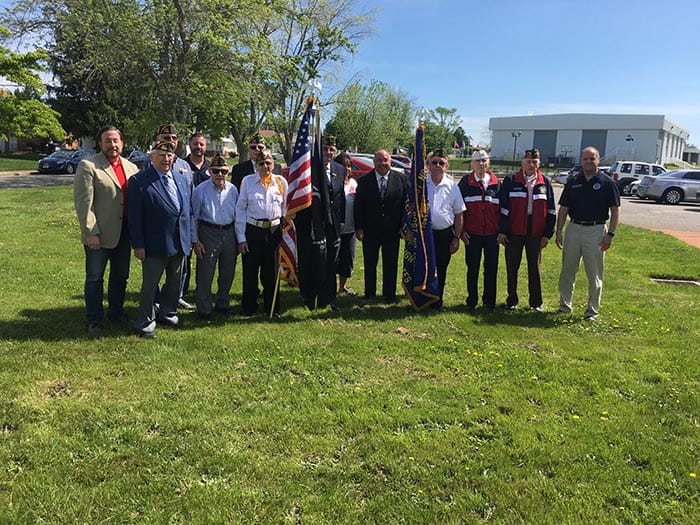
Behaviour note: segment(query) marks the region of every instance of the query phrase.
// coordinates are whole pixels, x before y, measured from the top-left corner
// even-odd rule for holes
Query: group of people
[[[103,280],[109,263],[106,318],[114,323],[127,323],[124,306],[131,251],[143,266],[138,315],[132,324],[140,337],[155,337],[156,325],[179,326],[178,308],[195,309],[198,317],[208,321],[214,312],[231,315],[230,294],[239,252],[243,265],[242,315],[251,316],[257,312],[261,295],[264,312],[272,318],[281,317],[278,287],[279,249],[287,212],[288,182],[258,133],[249,139],[249,160],[230,168],[225,158],[218,155],[206,160],[206,138],[197,132],[188,139],[190,153],[184,159],[177,157],[178,135],[173,123],[159,127],[147,161],[140,169],[122,156],[123,136],[113,125],[99,130],[99,153],[79,163],[74,182],[74,200],[84,246],[86,274],[84,292],[89,336],[101,337],[104,323]],[[481,299],[485,308],[495,308],[499,245],[504,245],[508,280],[507,309],[518,305],[517,280],[523,249],[527,252],[529,307],[541,311],[540,253],[556,231],[556,244],[563,249],[559,311],[571,312],[575,274],[583,257],[590,288],[585,318],[596,319],[600,304],[604,251],[609,248],[619,219],[619,195],[613,181],[597,170],[599,155],[593,147],[582,151],[582,173],[564,187],[557,220],[552,186],[540,171],[539,151],[527,150],[520,170],[501,181],[490,171],[488,153],[479,149],[472,155],[472,170],[456,184],[447,173],[449,162],[445,151],[437,148],[428,157],[426,183],[435,249],[440,300],[431,306],[441,311],[448,264],[462,241],[466,246],[467,280],[467,309],[473,310],[478,304],[478,280],[483,252],[484,285]],[[395,304],[400,242],[407,234],[402,223],[409,181],[405,174],[392,170],[390,153],[381,149],[374,154],[374,169],[357,180],[352,176],[352,158],[345,153],[337,154],[334,136],[323,136],[322,143],[328,207],[324,222],[325,270],[313,286],[300,286],[306,307],[339,310],[337,294],[356,294],[347,284],[353,269],[356,239],[361,241],[364,260],[364,301],[372,301],[377,294],[377,268],[382,257],[382,301]],[[189,288],[192,251],[196,257],[194,308],[184,300]],[[299,265],[304,265],[308,242],[302,230],[298,237]],[[214,277],[218,272],[217,291],[212,291]],[[566,217],[572,218],[564,236]]]
[[[542,251],[556,231],[556,245],[563,250],[559,287],[560,295],[558,312],[571,314],[575,278],[582,258],[588,280],[588,299],[584,318],[592,322],[597,318],[601,300],[605,252],[610,246],[619,222],[620,197],[617,186],[611,178],[598,170],[600,154],[594,147],[586,147],[581,154],[582,172],[568,181],[560,197],[558,214],[551,182],[540,172],[540,152],[536,149],[526,150],[519,170],[500,180],[489,170],[490,158],[485,150],[474,150],[471,161],[472,170],[456,184],[447,178],[448,158],[442,149],[434,150],[428,158],[429,176],[426,181],[435,249],[440,301],[431,306],[441,309],[447,265],[451,255],[457,251],[459,238],[464,242],[467,271],[467,310],[475,310],[479,300],[478,281],[483,259],[483,286],[481,300],[484,307],[494,309],[496,305],[499,247],[504,245],[507,281],[506,309],[513,310],[519,305],[518,276],[524,249],[527,261],[528,303],[531,309],[541,312],[543,303],[540,267]],[[568,217],[570,221],[564,236],[564,227]]]

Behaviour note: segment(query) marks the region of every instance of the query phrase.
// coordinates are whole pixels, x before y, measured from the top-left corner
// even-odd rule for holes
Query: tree
[[[4,92],[0,95],[0,138],[7,141],[10,135],[17,137],[28,137],[63,138],[65,133],[58,120],[59,114],[51,109],[41,101],[40,97],[44,92],[44,87],[38,73],[45,70],[42,64],[48,57],[46,51],[40,50],[22,54],[13,52],[6,47],[0,46],[0,76],[17,85],[18,89],[14,93]],[[5,28],[0,26],[0,36],[7,37],[10,32]]]
[[[451,150],[454,143],[454,133],[461,123],[461,117],[457,116],[457,108],[447,108],[440,106],[432,110],[428,110],[428,116],[425,123],[425,137],[426,149],[431,150],[440,147]]]
[[[363,152],[373,152],[379,149],[386,149],[390,151],[396,146],[409,147],[412,142],[416,111],[415,101],[403,92],[378,81],[373,81],[365,87],[358,82],[351,84],[337,97],[335,113],[324,128],[326,132],[335,135],[339,149],[356,149]]]
[[[311,78],[332,72],[331,66],[353,51],[357,43],[368,31],[369,15],[358,11],[358,0],[207,0],[122,0],[116,3],[97,0],[18,0],[5,18],[16,34],[43,41],[49,52],[49,66],[59,84],[53,92],[56,107],[65,110],[64,117],[79,134],[90,134],[105,121],[110,121],[122,128],[126,135],[140,142],[150,140],[150,134],[163,120],[172,120],[184,131],[200,131],[218,136],[232,132],[240,150],[250,134],[266,124],[283,134],[283,151],[288,158],[305,96],[304,84]]]

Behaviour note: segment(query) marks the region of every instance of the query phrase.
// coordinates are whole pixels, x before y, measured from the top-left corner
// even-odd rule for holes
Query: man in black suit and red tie
[[[372,299],[376,294],[377,266],[381,248],[383,270],[382,283],[382,292],[385,302],[389,304],[396,302],[396,292],[400,235],[403,219],[407,188],[408,184],[405,176],[391,169],[391,155],[385,150],[378,150],[374,157],[374,169],[363,176],[358,181],[354,206],[354,215],[356,238],[362,242],[365,271],[365,299]]]

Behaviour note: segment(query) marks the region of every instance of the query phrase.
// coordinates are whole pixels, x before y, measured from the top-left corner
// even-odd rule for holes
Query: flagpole
[[[275,306],[279,289],[281,277],[281,273],[278,268],[275,286],[272,303],[271,310],[269,314],[269,319],[272,319],[274,314]]]

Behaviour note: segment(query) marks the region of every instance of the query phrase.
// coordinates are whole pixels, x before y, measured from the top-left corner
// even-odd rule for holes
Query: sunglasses
[[[441,167],[446,165],[447,163],[444,161],[440,161],[435,160],[431,161],[431,164],[435,166],[441,166]]]
[[[260,144],[261,145],[252,144],[250,146],[249,144],[249,149],[254,150],[263,151],[265,148],[265,146]]]
[[[267,160],[265,161],[261,161],[257,162],[257,165],[263,165],[272,166],[274,163],[271,161]]]
[[[162,139],[164,140],[168,140],[173,141],[173,142],[178,140],[178,136],[176,135],[161,135]]]
[[[226,174],[228,173],[228,169],[226,168],[211,168],[211,172],[214,174]]]

